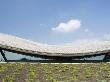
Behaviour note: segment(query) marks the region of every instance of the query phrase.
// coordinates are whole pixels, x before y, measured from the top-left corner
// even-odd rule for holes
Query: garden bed
[[[35,64],[29,63],[0,63],[0,82],[16,82],[14,81],[19,82],[19,81],[22,82],[110,82],[110,64],[108,63],[103,63],[85,64],[87,63],[83,64],[45,64],[33,63]]]

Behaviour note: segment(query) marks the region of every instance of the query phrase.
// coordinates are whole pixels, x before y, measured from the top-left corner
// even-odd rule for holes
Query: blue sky
[[[9,34],[14,35],[28,39],[44,43],[52,44],[56,44],[67,43],[72,42],[79,39],[92,39],[105,38],[109,38],[110,36],[110,0],[0,0],[0,32]],[[61,28],[59,32],[59,27],[64,29],[66,28],[67,30],[70,26],[71,28],[71,29],[67,31],[63,31],[63,33]],[[78,25],[74,26],[74,21],[78,20]],[[73,21],[72,24],[67,24],[71,21]],[[57,30],[52,30],[53,28],[57,28]],[[65,24],[63,25],[61,27],[61,24]]]

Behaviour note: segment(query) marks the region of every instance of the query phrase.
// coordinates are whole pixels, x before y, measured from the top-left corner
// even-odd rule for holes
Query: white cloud
[[[81,24],[81,21],[76,19],[75,20],[73,19],[71,20],[69,20],[69,21],[65,23],[61,23],[56,27],[52,28],[52,31],[61,32],[70,32],[74,31],[79,28],[80,28]]]

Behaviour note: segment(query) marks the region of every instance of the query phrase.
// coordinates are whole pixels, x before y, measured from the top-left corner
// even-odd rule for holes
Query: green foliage
[[[110,64],[108,63],[103,63],[87,64],[38,64],[40,65],[36,64],[32,64],[26,63],[22,64],[18,63],[1,63],[0,66],[0,73],[2,73],[12,67],[12,68],[16,68],[16,70],[15,70],[11,73],[7,75],[3,78],[2,82],[14,82],[14,80],[17,76],[18,75],[19,75],[24,66],[27,65],[28,73],[26,73],[25,81],[28,82],[33,82],[35,77],[40,75],[38,75],[39,73],[39,69],[42,73],[42,77],[40,79],[42,79],[46,82],[82,82],[80,81],[85,82],[90,82],[88,81],[92,80],[96,82],[105,82],[110,81]],[[40,82],[40,80],[39,79],[35,82]],[[103,80],[100,80],[101,79]]]
[[[20,72],[22,70],[23,66],[22,64],[19,64],[19,66],[17,66],[15,71],[10,74],[5,76],[5,78],[3,78],[2,82],[13,82],[16,77]],[[13,64],[14,68],[16,65],[17,64]]]
[[[106,80],[99,80],[96,82],[106,82]]]
[[[26,77],[25,80],[27,82],[33,82],[33,80],[36,75],[36,67],[32,64],[28,64],[28,68],[29,72]]]

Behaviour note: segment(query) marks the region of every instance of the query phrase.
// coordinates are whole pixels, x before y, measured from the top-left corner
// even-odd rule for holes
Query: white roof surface
[[[98,40],[90,41],[92,40],[84,41],[85,40],[81,41],[76,41],[73,43],[66,44],[62,45],[52,45],[44,44],[36,42],[35,42],[28,40],[24,39],[14,36],[6,34],[0,33],[0,47],[3,48],[9,49],[11,50],[15,50],[17,51],[28,52],[26,53],[30,52],[38,54],[41,53],[43,55],[48,55],[57,56],[55,55],[60,56],[67,55],[67,56],[71,54],[71,56],[76,56],[89,55],[93,54],[92,55],[94,54],[106,52],[110,52],[110,41]]]

